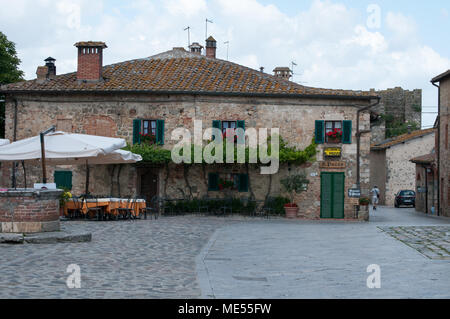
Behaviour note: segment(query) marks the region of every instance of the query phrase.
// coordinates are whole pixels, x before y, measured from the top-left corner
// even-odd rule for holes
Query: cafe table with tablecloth
[[[87,199],[81,202],[70,201],[66,202],[64,208],[64,212],[65,216],[68,216],[68,210],[74,210],[80,208],[83,214],[86,215],[89,208],[98,207],[104,208],[105,213],[117,216],[118,212],[118,208],[125,208],[130,207],[132,210],[134,216],[139,217],[141,209],[146,208],[146,201],[143,199],[132,199],[129,203],[129,199],[117,198],[100,198],[98,199]]]

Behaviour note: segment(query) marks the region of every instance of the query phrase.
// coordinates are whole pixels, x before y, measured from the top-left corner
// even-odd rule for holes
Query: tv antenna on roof
[[[206,19],[205,26],[206,24],[205,33],[205,39],[207,39],[208,35],[207,36],[208,23],[213,23],[213,21],[208,19],[207,17]]]
[[[294,61],[291,61],[291,67],[292,77],[292,81],[294,81],[294,66],[298,66],[297,65]]]
[[[188,26],[183,30],[186,31],[187,29],[188,33],[188,51],[191,43],[190,42],[190,31],[191,27],[189,26]]]
[[[227,56],[226,60],[228,61],[229,46],[229,41],[227,41],[223,43],[227,45],[227,53],[226,58]]]

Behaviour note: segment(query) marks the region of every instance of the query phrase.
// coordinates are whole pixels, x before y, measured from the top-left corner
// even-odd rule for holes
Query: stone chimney
[[[192,53],[194,53],[200,55],[202,54],[203,45],[202,47],[199,43],[195,42],[193,43],[189,46],[191,54]]]
[[[46,63],[46,68],[47,66],[48,70],[47,78],[52,79],[56,76],[56,70],[55,59],[51,57],[49,57],[43,61],[47,62]]]
[[[38,66],[36,73],[37,77],[37,83],[41,84],[45,82],[47,79],[48,71],[48,67],[46,66]]]
[[[104,42],[97,42],[89,41],[87,42],[79,42],[74,44],[78,49],[78,56],[77,79],[78,81],[97,82],[103,80],[102,74],[103,60],[103,49],[108,48]]]
[[[276,67],[273,71],[275,76],[289,80],[289,79],[292,75],[292,71],[287,67]]]
[[[38,67],[36,72],[37,78],[37,82],[41,84],[45,82],[46,80],[55,78],[56,74],[55,58],[49,57],[48,58],[44,60],[46,62],[45,66],[40,66]]]
[[[206,57],[215,58],[216,58],[216,53],[217,43],[215,39],[211,36],[207,39],[206,40]]]

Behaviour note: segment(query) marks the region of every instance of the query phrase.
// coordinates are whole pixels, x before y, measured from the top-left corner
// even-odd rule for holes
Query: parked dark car
[[[396,194],[395,198],[395,202],[394,204],[397,208],[401,206],[401,205],[406,206],[410,206],[415,207],[415,200],[416,194],[414,191],[410,190],[401,190]]]

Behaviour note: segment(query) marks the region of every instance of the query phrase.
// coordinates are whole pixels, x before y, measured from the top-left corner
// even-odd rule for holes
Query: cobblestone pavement
[[[64,227],[92,232],[92,242],[84,243],[40,245],[0,245],[0,298],[195,298],[201,295],[195,272],[195,259],[202,247],[217,228],[233,222],[228,219],[220,218],[208,218],[189,216],[165,217],[156,220],[120,221],[113,222],[73,221],[63,222]],[[81,268],[81,289],[68,289],[65,283],[69,275],[66,271],[68,264],[78,264]]]
[[[290,221],[283,219],[257,219],[186,216],[166,217],[155,220],[100,222],[63,222],[64,227],[92,232],[92,242],[42,245],[0,245],[0,298],[257,298],[450,298],[450,261],[430,259],[386,233],[381,227],[405,229],[430,239],[439,232],[439,238],[443,238],[443,229],[450,226],[450,219],[433,218],[414,213],[412,209],[381,208],[371,215],[371,222],[313,221]],[[381,289],[367,289],[366,282],[368,274],[366,270],[369,264],[378,264],[381,268]],[[78,264],[81,268],[81,289],[69,289],[66,285],[68,264]]]
[[[393,237],[418,251],[422,254],[431,259],[450,260],[450,226],[401,226],[399,227],[379,227],[384,231]]]
[[[450,298],[450,261],[430,259],[384,232],[378,227],[399,227],[408,230],[412,229],[431,240],[435,235],[441,243],[444,230],[450,228],[450,219],[425,216],[410,209],[398,209],[381,207],[376,211],[371,213],[371,221],[367,223],[330,221],[273,221],[269,224],[260,222],[252,224],[239,223],[218,229],[198,258],[200,284],[204,298]],[[367,284],[368,275],[367,267],[373,264],[380,265],[381,288],[368,289]]]

